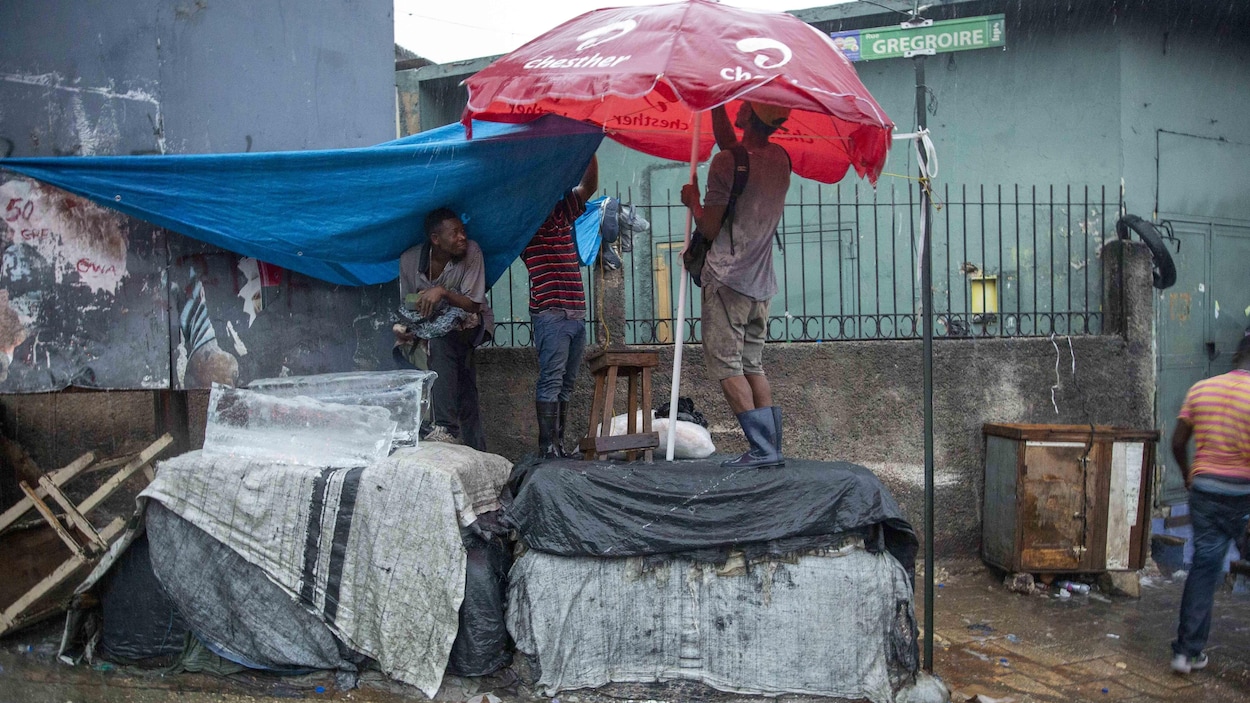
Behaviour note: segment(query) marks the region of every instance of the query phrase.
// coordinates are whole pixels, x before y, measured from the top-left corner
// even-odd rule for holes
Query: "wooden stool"
[[[636,460],[638,450],[643,450],[646,462],[653,462],[653,450],[660,445],[658,433],[652,431],[651,405],[652,393],[651,378],[652,368],[658,366],[658,351],[599,351],[586,358],[595,380],[595,386],[587,436],[579,443],[584,459],[606,459],[609,452],[625,451],[627,460]],[[622,375],[628,379],[627,422],[627,434],[611,436],[613,411],[617,380]],[[638,411],[642,411],[641,430],[637,427]]]

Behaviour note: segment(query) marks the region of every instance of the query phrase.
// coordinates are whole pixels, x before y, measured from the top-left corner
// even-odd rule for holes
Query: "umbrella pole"
[[[666,461],[674,461],[676,427],[684,334],[686,295],[690,273],[685,269],[683,257],[677,311],[674,360],[672,376],[667,444],[666,449]],[[698,157],[702,113],[696,111],[693,116],[693,132],[691,148],[689,183],[695,182]],[[693,212],[687,208],[685,236],[683,251],[690,245],[693,220]]]

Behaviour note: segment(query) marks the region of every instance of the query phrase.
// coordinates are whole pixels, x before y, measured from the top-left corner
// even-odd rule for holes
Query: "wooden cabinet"
[[[982,552],[985,562],[1013,572],[1050,573],[1140,570],[1148,553],[1150,496],[1158,432],[1154,430],[1133,430],[1103,426],[987,424],[983,428],[985,440],[985,480],[983,514]]]

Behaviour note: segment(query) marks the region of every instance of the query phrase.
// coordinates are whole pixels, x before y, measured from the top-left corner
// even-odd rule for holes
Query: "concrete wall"
[[[158,0],[119,0],[107,3],[84,3],[67,0],[8,0],[0,5],[4,39],[0,44],[0,136],[12,143],[13,155],[245,152],[367,146],[392,138],[395,133],[392,4],[385,0],[338,0],[318,3],[315,13],[297,0],[257,3],[244,0],[165,2]]]
[[[1094,424],[1141,428],[1152,427],[1154,383],[1149,255],[1142,245],[1112,243],[1102,256],[1113,263],[1108,306],[1119,334],[1050,339],[940,339],[934,344],[934,378],[936,517],[935,538],[939,557],[974,556],[979,548],[984,423]],[[847,460],[871,467],[888,485],[918,529],[923,521],[923,459],[922,352],[919,340],[769,344],[764,356],[776,403],[784,409],[785,454],[823,460]],[[516,460],[536,446],[537,430],[533,402],[537,363],[533,348],[492,348],[480,353],[479,380],[489,450]],[[701,345],[685,347],[680,395],[691,397],[708,422],[719,452],[737,453],[747,445],[715,382],[706,378]],[[585,435],[593,384],[583,372],[570,407],[569,439]],[[654,378],[654,406],[667,402],[670,393],[673,347],[657,347],[662,363]]]
[[[120,0],[86,3],[63,0],[6,0],[0,4],[0,155],[37,156],[265,151],[369,146],[395,137],[395,111],[392,3],[388,0],[332,0],[317,3],[314,12],[302,0],[216,0],[212,1]],[[87,450],[116,454],[152,440],[156,432],[152,393],[113,391],[0,396],[0,431],[22,443],[43,470],[60,467]],[[324,293],[349,302],[360,292],[341,295],[327,284]],[[184,241],[172,245],[176,252],[189,248]]]

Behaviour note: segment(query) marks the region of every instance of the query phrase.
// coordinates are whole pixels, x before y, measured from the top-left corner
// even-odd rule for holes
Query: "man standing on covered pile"
[[[691,209],[699,230],[711,243],[702,274],[703,287],[702,310],[703,347],[710,375],[719,380],[724,395],[746,435],[751,450],[721,465],[728,467],[757,468],[785,465],[781,452],[782,410],[773,405],[770,385],[761,362],[767,331],[770,299],[778,290],[773,267],[773,240],[782,215],[791,172],[790,157],[782,147],[769,141],[771,136],[788,118],[789,109],[745,101],[737,114],[735,125],[744,131],[741,143],[748,155],[748,178],[739,196],[731,199],[736,167],[732,150],[721,150],[712,160],[709,168],[707,192],[701,205],[697,182],[682,187],[682,203]],[[713,120],[724,119],[724,107],[714,109]]]

